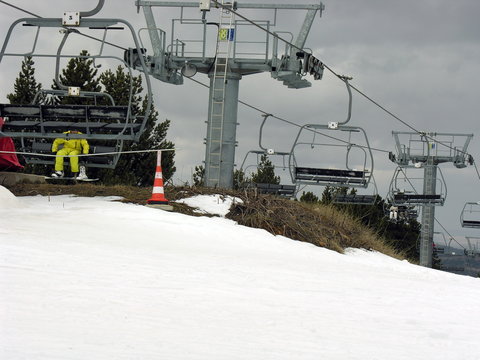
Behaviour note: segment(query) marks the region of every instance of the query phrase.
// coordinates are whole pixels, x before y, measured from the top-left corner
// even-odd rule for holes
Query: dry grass
[[[264,229],[273,234],[286,236],[292,239],[311,243],[317,246],[340,252],[349,247],[375,250],[397,258],[403,258],[403,256],[387,245],[383,239],[379,237],[370,229],[366,227],[357,220],[345,214],[330,206],[316,205],[311,205],[295,201],[291,201],[271,196],[252,195],[243,197],[244,204],[237,204],[230,212],[228,217],[243,225]]]
[[[403,255],[398,253],[385,243],[385,241],[358,221],[330,206],[316,205],[311,205],[268,195],[261,195],[254,192],[240,192],[207,188],[183,187],[166,187],[165,192],[166,198],[172,201],[200,194],[218,194],[235,196],[243,199],[243,204],[234,205],[227,217],[245,226],[264,229],[273,234],[285,236],[295,240],[307,242],[339,252],[349,247],[375,250],[397,258],[403,258]],[[79,196],[118,196],[123,197],[123,202],[135,203],[144,205],[151,196],[151,187],[145,188],[126,186],[106,186],[99,184],[60,185],[54,184],[20,184],[8,188],[17,196],[73,194]],[[201,216],[191,208],[186,205],[173,202],[174,211],[193,216]]]

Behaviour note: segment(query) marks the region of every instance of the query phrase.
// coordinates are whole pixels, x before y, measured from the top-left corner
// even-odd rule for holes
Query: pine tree
[[[319,201],[319,199],[313,192],[309,191],[307,192],[303,192],[301,198],[300,196],[300,201],[312,204],[320,202]]]
[[[280,176],[275,176],[275,167],[269,159],[267,154],[263,154],[257,169],[257,172],[252,174],[251,177],[252,182],[257,183],[276,184],[280,184]]]
[[[321,200],[320,200],[322,204],[327,205],[332,203],[337,195],[346,195],[348,192],[349,187],[342,187],[340,186],[336,187],[327,185],[322,193]],[[356,189],[351,189],[350,195],[351,193],[352,195],[356,193]],[[345,206],[336,205],[339,207],[345,210]]]
[[[35,73],[34,62],[31,57],[26,57],[22,62],[21,69],[20,73],[16,79],[14,85],[14,92],[7,95],[7,99],[9,100],[10,104],[20,104],[22,105],[31,104],[33,101],[37,92],[41,90],[42,85],[36,81],[35,77]]]
[[[243,189],[247,183],[252,182],[249,178],[245,176],[245,174],[242,170],[236,169],[233,174],[233,189],[236,190]],[[198,165],[200,166],[195,166],[195,171],[192,178],[193,185],[199,187],[204,186],[205,169],[203,165]]]
[[[141,186],[149,186],[153,184],[157,152],[146,152],[144,153],[126,154],[121,157],[115,169],[109,170],[95,170],[91,173],[97,173],[99,177],[103,178],[105,183],[112,184],[125,184]],[[118,66],[115,72],[108,70],[101,74],[99,80],[106,92],[113,97],[116,105],[129,105],[130,81],[132,84],[132,114],[135,115],[144,113],[147,105],[147,98],[142,98],[141,94],[143,90],[141,76],[133,77],[124,71],[123,66]],[[137,143],[128,143],[124,144],[124,151],[173,149],[175,144],[165,139],[170,125],[170,120],[166,120],[162,122],[158,122],[158,114],[152,103],[152,110],[147,121],[144,132]],[[162,173],[164,182],[167,182],[173,175],[176,170],[174,163],[175,151],[162,152]]]
[[[82,50],[79,57],[70,59],[65,69],[64,68],[59,76],[59,80],[62,85],[69,87],[80,87],[80,91],[97,92],[101,92],[101,87],[99,78],[97,77],[98,71],[94,66],[93,60],[84,56],[89,56],[89,54],[86,50]],[[84,105],[95,104],[95,99],[82,97],[63,97],[59,98],[55,98],[54,103],[69,104]],[[54,81],[51,88],[56,90],[60,89],[59,85]]]
[[[10,103],[11,104],[27,105],[33,103],[36,96],[42,87],[41,83],[37,83],[35,76],[35,70],[34,65],[35,63],[31,57],[25,57],[22,63],[20,72],[14,83],[14,92],[9,94],[6,96]],[[19,155],[19,161],[26,166],[22,170],[27,173],[43,173],[47,171],[48,167],[44,165],[25,165],[25,160],[22,155]],[[17,138],[13,139],[17,152],[21,147],[21,141]],[[37,100],[41,101],[42,97],[40,94]]]
[[[333,200],[337,194],[355,194],[357,189],[349,189],[345,187],[338,187],[326,186],[322,194],[321,203],[324,205],[331,205],[355,218],[384,238],[394,248],[398,251],[404,253],[406,257],[414,261],[419,259],[419,255],[417,243],[420,232],[420,225],[416,220],[408,219],[393,221],[390,220],[385,211],[386,206],[385,202],[378,194],[373,205],[347,204],[332,204]]]
[[[203,165],[198,165],[200,166],[195,166],[195,171],[193,175],[193,185],[196,186],[200,186],[198,187],[204,186],[205,169]]]
[[[132,116],[144,114],[147,104],[147,97],[142,96],[143,89],[141,76],[132,76],[120,65],[113,71],[109,69],[98,76],[98,70],[94,66],[93,60],[85,57],[89,53],[84,49],[78,57],[70,60],[59,76],[62,85],[80,87],[81,91],[102,92],[109,94],[113,98],[115,105],[124,106],[129,105],[130,94],[132,94],[131,110]],[[108,169],[90,168],[88,172],[88,177],[100,177],[106,185],[119,184],[143,186],[152,186],[154,178],[157,152],[142,152],[134,154],[125,154],[121,156],[115,169]],[[151,111],[146,123],[144,131],[138,142],[124,142],[123,151],[148,150],[173,149],[175,144],[165,139],[170,123],[169,119],[158,123],[158,113],[152,104]],[[99,98],[65,97],[56,99],[55,103],[70,104],[90,104],[111,105],[111,101],[104,96]],[[176,170],[174,163],[174,151],[162,152],[162,174],[165,183],[171,178]],[[96,145],[107,145],[107,141],[97,141]],[[57,89],[59,88],[55,82],[51,88]]]
[[[130,86],[132,87],[132,113],[136,115],[140,113],[142,104],[142,98],[141,94],[143,90],[141,76],[133,77],[127,72],[125,72],[123,66],[118,66],[115,70],[115,72],[109,69],[104,72],[100,75],[99,81],[105,90],[105,92],[112,96],[116,105],[121,105],[125,106],[129,104]],[[102,103],[109,105],[109,103],[106,98],[102,99]]]
[[[252,181],[245,175],[245,172],[239,169],[235,169],[233,175],[233,189],[237,190],[245,188],[246,185]]]
[[[442,264],[441,260],[438,255],[438,251],[436,247],[437,246],[434,246],[432,254],[432,268],[434,269],[441,270],[442,268]]]
[[[320,201],[322,204],[327,205],[331,203],[332,201],[331,187],[326,185],[322,193]]]

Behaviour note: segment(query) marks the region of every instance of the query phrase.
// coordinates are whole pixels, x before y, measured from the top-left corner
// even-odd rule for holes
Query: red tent
[[[23,166],[19,162],[16,153],[3,153],[3,151],[8,152],[15,152],[15,147],[13,141],[10,137],[0,137],[0,171],[15,171],[23,169]],[[4,123],[4,119],[0,117],[0,130]]]

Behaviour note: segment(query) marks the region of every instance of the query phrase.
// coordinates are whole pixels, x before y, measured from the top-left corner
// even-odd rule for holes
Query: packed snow
[[[0,358],[11,360],[64,359],[68,360],[169,359],[241,360],[344,359],[457,359],[468,360],[479,359],[478,336],[480,329],[480,280],[424,268],[377,253],[358,249],[351,249],[342,254],[239,225],[222,217],[195,217],[119,202],[116,197],[34,196],[17,198],[0,185]],[[212,205],[212,198],[202,198],[205,205]],[[202,208],[202,200],[196,199],[196,207]]]
[[[195,209],[195,212],[203,214],[210,214],[215,215],[224,216],[228,213],[231,206],[235,203],[242,203],[241,199],[234,197],[217,194],[213,195],[197,195],[192,197],[179,200],[176,202],[183,203]]]

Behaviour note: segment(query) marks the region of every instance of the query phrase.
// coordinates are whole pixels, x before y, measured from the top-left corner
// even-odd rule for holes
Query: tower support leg
[[[435,216],[435,204],[424,204],[422,207],[421,234],[420,245],[420,265],[431,268],[433,259],[433,240]],[[424,194],[429,195],[434,195],[436,192],[436,185],[437,165],[433,164],[433,162],[428,161],[424,171]]]
[[[214,187],[231,189],[233,186],[233,177],[236,142],[236,133],[238,109],[239,87],[241,76],[234,73],[227,73],[226,80],[222,77],[214,79],[213,74],[209,75],[210,81],[209,106],[208,113],[205,164],[205,185],[208,187]],[[224,93],[217,90],[224,86],[217,82],[225,82]]]

